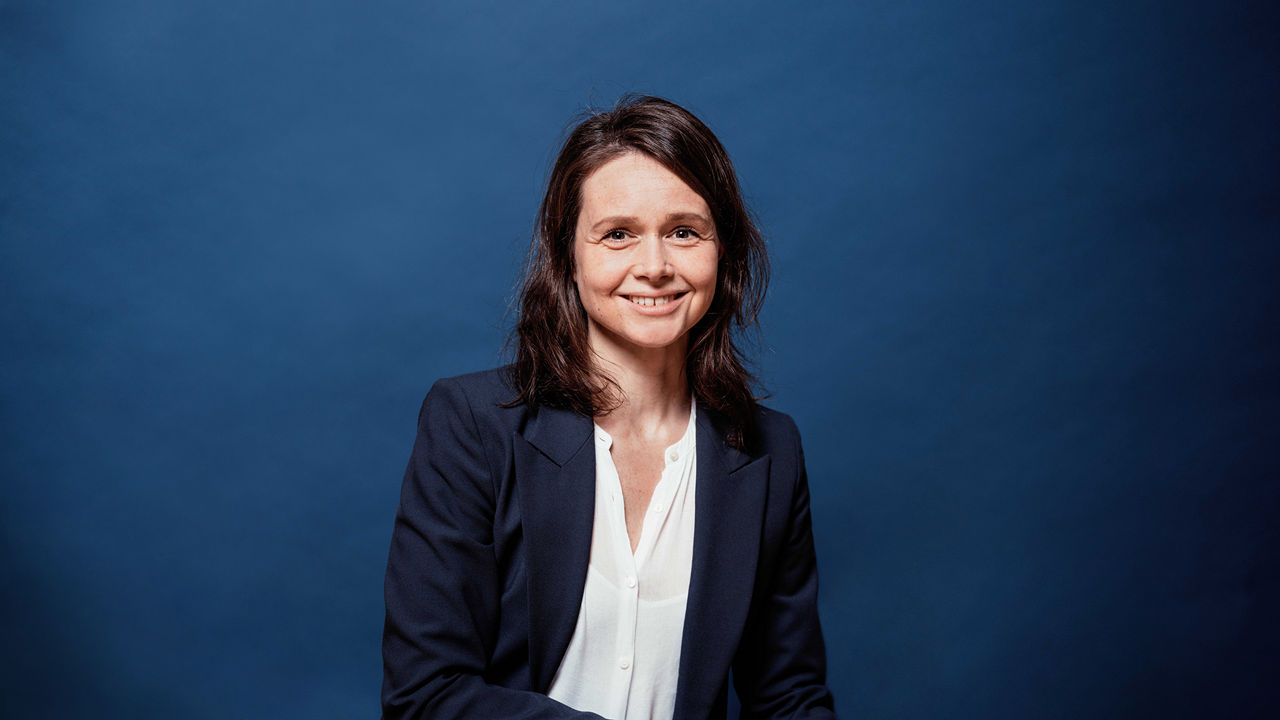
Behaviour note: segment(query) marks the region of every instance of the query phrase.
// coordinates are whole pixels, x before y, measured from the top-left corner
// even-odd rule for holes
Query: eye
[[[624,228],[615,228],[604,233],[600,238],[599,242],[606,247],[621,249],[629,246],[635,242],[635,236],[628,230]]]
[[[691,241],[701,238],[697,231],[689,227],[679,227],[672,232],[672,235],[676,240]]]

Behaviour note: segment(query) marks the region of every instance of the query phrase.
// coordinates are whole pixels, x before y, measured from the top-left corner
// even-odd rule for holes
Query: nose
[[[652,282],[670,277],[674,272],[669,260],[669,249],[662,237],[648,236],[641,239],[637,246],[637,254],[632,273],[637,277],[647,278]]]

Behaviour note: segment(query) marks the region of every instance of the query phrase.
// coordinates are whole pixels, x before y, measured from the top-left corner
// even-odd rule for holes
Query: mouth
[[[623,297],[634,304],[641,306],[650,307],[663,306],[681,297],[687,293],[682,292],[661,296],[622,295]]]

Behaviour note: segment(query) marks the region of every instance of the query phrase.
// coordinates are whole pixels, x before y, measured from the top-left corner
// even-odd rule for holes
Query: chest
[[[645,517],[649,510],[655,490],[661,480],[667,461],[664,453],[666,449],[665,444],[634,439],[619,438],[614,441],[610,451],[611,458],[617,473],[622,496],[628,538],[633,552],[638,545]]]

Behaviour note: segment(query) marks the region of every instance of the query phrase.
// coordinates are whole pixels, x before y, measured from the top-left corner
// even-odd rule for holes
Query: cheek
[[[713,252],[700,263],[696,282],[701,285],[705,292],[714,293],[717,286],[719,267],[719,252]]]
[[[603,273],[599,257],[595,256],[591,248],[582,248],[574,254],[574,265],[572,273],[572,278],[580,300],[585,305],[599,305],[596,297],[601,291],[604,284]]]
[[[577,267],[575,278],[581,292],[607,294],[620,285],[626,277],[628,264],[624,257],[603,253],[597,254],[589,251],[581,256],[583,261]]]

